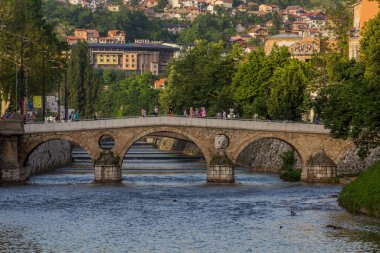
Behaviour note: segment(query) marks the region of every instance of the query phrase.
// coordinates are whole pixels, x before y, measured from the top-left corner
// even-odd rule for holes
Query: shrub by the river
[[[288,171],[281,173],[280,178],[285,181],[293,182],[300,181],[301,179],[301,171],[299,170],[290,170],[292,171]]]
[[[299,170],[294,170],[293,168],[296,161],[295,155],[293,150],[289,150],[280,155],[282,160],[283,160],[282,171],[283,171],[280,176],[280,177],[282,180],[291,182],[300,181],[301,179],[301,171]]]
[[[368,168],[368,170],[364,172],[355,180],[349,184],[345,186],[340,194],[339,199],[339,204],[344,207],[348,209],[351,213],[363,213],[380,218],[380,161],[377,161],[375,164]]]

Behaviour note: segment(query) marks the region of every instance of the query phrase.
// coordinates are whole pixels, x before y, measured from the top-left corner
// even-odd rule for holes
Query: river
[[[123,180],[121,184],[102,185],[93,183],[93,169],[86,166],[86,158],[77,150],[75,154],[76,160],[73,166],[62,168],[53,173],[32,177],[26,186],[0,186],[0,252],[325,252],[380,252],[380,221],[369,217],[351,215],[337,205],[337,195],[341,189],[341,185],[322,185],[282,182],[277,175],[251,173],[241,169],[236,172],[236,183],[232,185],[206,185],[206,173],[204,161],[197,157],[190,158],[177,153],[156,150],[150,146],[141,144],[132,147],[124,160]],[[326,227],[328,224],[343,227],[338,229]]]

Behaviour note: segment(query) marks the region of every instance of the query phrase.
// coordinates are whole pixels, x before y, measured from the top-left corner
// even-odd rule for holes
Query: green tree
[[[276,69],[285,66],[290,60],[290,55],[287,48],[283,47],[279,48],[275,47],[269,56],[266,56],[262,49],[252,52],[238,64],[237,70],[234,74],[231,86],[234,100],[240,105],[243,111],[244,117],[252,117],[255,113],[262,117],[266,117],[268,113],[268,100],[270,93],[270,89],[272,84],[271,79]]]
[[[361,55],[358,62],[350,62],[342,63],[338,73],[340,78],[334,83],[323,90],[319,96],[321,103],[322,118],[327,128],[329,128],[333,137],[345,139],[351,138],[359,149],[359,155],[362,157],[366,156],[371,149],[380,145],[380,113],[379,108],[380,102],[380,71],[374,65],[378,65],[380,61],[379,46],[380,36],[378,32],[380,29],[380,15],[367,22],[362,34],[361,47]]]
[[[104,117],[125,116],[136,116],[140,115],[142,107],[146,109],[148,113],[152,113],[154,106],[158,105],[158,90],[153,89],[152,85],[155,79],[155,77],[150,73],[145,73],[142,75],[130,77],[110,83],[107,88],[100,91],[99,98],[96,102],[96,110],[102,114],[100,115]]]
[[[296,60],[291,60],[288,64],[275,70],[271,79],[271,87],[268,102],[268,111],[271,118],[282,120],[300,120],[306,93],[305,92],[309,83],[308,70],[305,64]]]
[[[192,27],[184,30],[181,34],[179,38],[181,42],[193,43],[197,40],[205,40],[209,42],[227,41],[234,32],[234,25],[232,19],[228,14],[223,8],[216,14],[212,14],[198,15],[192,24]]]
[[[222,109],[230,108],[233,104],[229,93],[228,86],[231,80],[234,69],[235,58],[232,53],[224,56],[224,50],[222,42],[208,44],[204,41],[200,41],[195,47],[190,49],[186,52],[178,59],[174,60],[170,68],[167,84],[163,92],[160,96],[160,105],[164,110],[168,110],[169,106],[173,108],[174,112],[182,114],[184,108],[205,106],[209,113],[213,115]]]
[[[52,84],[55,77],[55,71],[49,68],[42,69],[42,55],[41,51],[47,51],[47,57],[53,58],[57,58],[64,46],[64,45],[57,40],[56,36],[51,27],[45,20],[41,10],[42,1],[38,0],[3,0],[0,6],[0,94],[1,92],[0,100],[12,101],[12,105],[16,104],[15,99],[17,91],[19,99],[22,93],[30,97],[34,95],[41,95],[42,91],[41,86],[43,71],[46,79],[46,89],[47,93],[56,87]],[[24,79],[26,85],[20,84],[21,70],[21,55],[23,55],[24,78],[28,75],[28,80]],[[18,91],[15,90],[16,74],[16,69],[19,78]]]
[[[72,48],[71,58],[68,65],[68,82],[69,90],[70,106],[80,111],[82,117],[87,118],[93,117],[95,111],[94,108],[95,100],[97,97],[101,83],[101,79],[100,74],[93,70],[90,61],[90,56],[89,49],[86,42],[78,42],[75,47]]]

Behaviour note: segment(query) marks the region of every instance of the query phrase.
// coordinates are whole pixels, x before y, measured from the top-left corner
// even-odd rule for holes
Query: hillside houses
[[[75,29],[74,34],[74,36],[67,36],[66,39],[67,43],[70,45],[76,44],[79,41],[85,41],[88,43],[92,43],[113,44],[124,44],[125,42],[126,35],[124,31],[118,30],[112,30],[108,31],[108,33],[106,37],[101,37],[98,31],[97,30],[83,29]]]
[[[246,48],[251,47],[249,50],[253,50],[252,46],[264,45],[270,36],[278,34],[292,34],[303,38],[310,37],[319,37],[328,34],[324,29],[326,22],[326,14],[321,10],[316,10],[308,11],[303,6],[297,5],[293,5],[282,8],[278,5],[270,4],[259,4],[252,2],[243,1],[235,7],[233,0],[169,0],[167,6],[162,11],[155,8],[158,4],[159,0],[141,0],[137,6],[130,5],[130,0],[123,0],[122,3],[132,10],[142,10],[150,19],[157,18],[164,20],[170,20],[174,18],[181,20],[193,22],[197,16],[209,13],[214,14],[218,9],[222,8],[232,16],[242,15],[247,17],[252,16],[256,16],[263,21],[259,24],[239,23],[235,25],[236,34],[229,39],[229,43],[236,44]],[[80,4],[84,7],[96,9],[97,8],[106,8],[110,11],[120,11],[120,6],[114,3],[110,3],[106,0],[68,0],[72,4]],[[67,36],[68,43],[74,43],[78,40],[93,40],[99,43],[124,43],[122,39],[115,39],[115,35],[109,35],[101,38],[98,34],[89,32],[87,36]],[[163,27],[172,34],[180,34],[184,29],[192,27],[190,24],[178,24],[174,25],[168,24]],[[280,20],[280,24],[272,18],[277,15]]]

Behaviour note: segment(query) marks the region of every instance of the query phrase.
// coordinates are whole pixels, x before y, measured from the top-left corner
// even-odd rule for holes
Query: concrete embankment
[[[33,151],[29,157],[28,162],[28,166],[30,169],[30,175],[32,175],[51,171],[64,165],[71,163],[72,158],[71,153],[71,146],[69,142],[64,140],[54,140],[44,143],[39,146]]]

